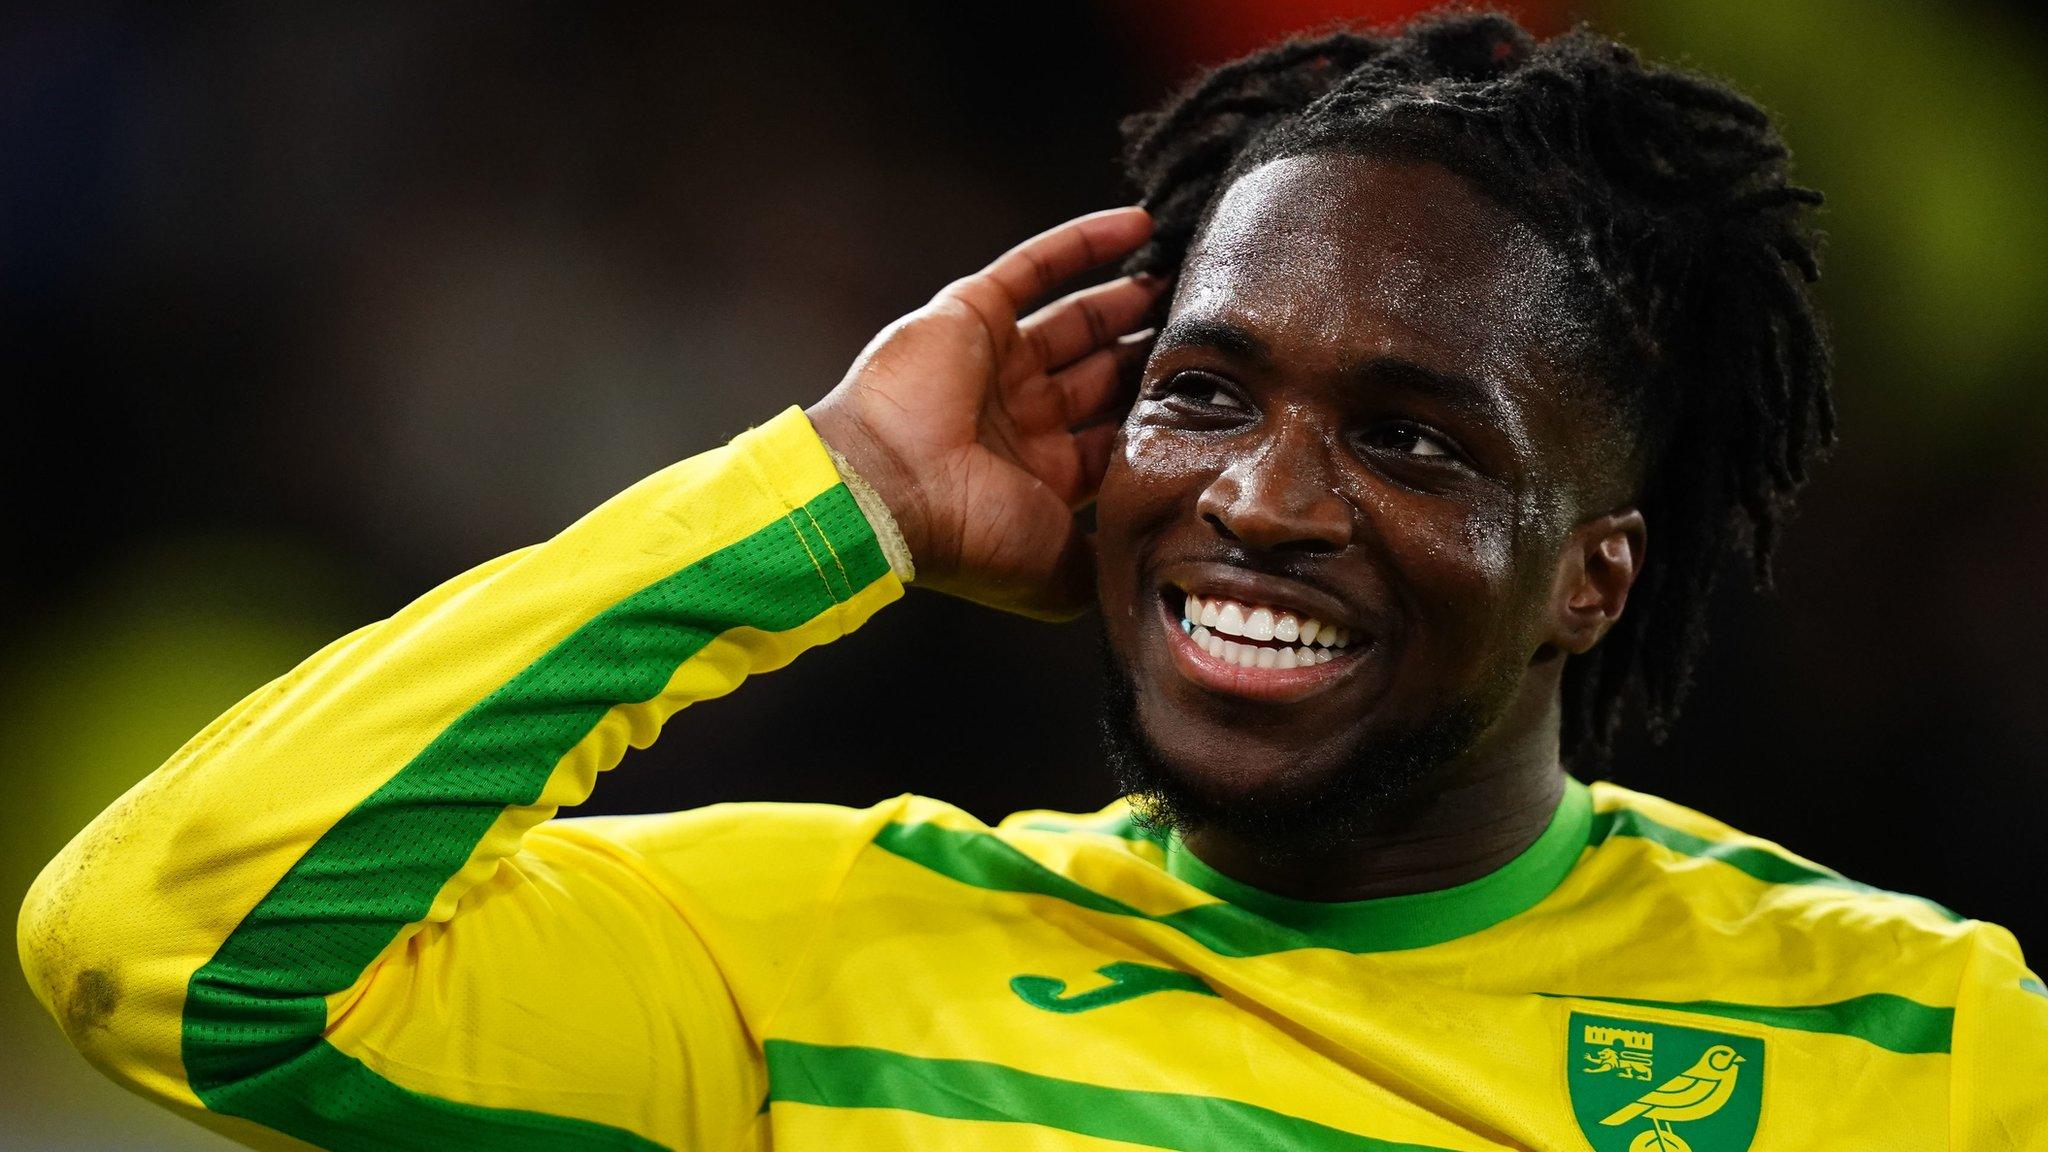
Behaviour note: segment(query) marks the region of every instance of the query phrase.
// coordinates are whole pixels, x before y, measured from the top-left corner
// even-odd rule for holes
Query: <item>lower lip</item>
[[[1281,703],[1297,701],[1326,690],[1354,670],[1361,655],[1370,648],[1370,640],[1337,650],[1330,662],[1290,669],[1245,667],[1211,655],[1197,644],[1162,599],[1158,609],[1168,635],[1169,648],[1181,674],[1196,685],[1215,692],[1268,702]]]

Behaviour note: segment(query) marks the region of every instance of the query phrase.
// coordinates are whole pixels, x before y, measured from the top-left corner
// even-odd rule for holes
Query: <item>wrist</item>
[[[869,504],[880,503],[887,522],[873,524],[888,553],[891,543],[904,552],[904,562],[898,576],[907,582],[913,577],[915,561],[928,556],[924,523],[923,494],[897,455],[880,442],[858,418],[840,408],[829,396],[804,411],[870,521],[878,520]]]
[[[906,541],[884,499],[860,474],[850,461],[826,442],[825,448],[836,469],[873,531],[892,572],[904,584],[912,583],[916,578],[915,566]]]

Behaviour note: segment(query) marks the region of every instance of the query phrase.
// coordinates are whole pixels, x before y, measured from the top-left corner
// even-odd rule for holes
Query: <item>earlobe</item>
[[[1556,594],[1557,614],[1554,645],[1569,653],[1578,654],[1591,650],[1622,615],[1630,589],[1643,568],[1647,535],[1646,526],[1640,511],[1632,507],[1594,518],[1574,529],[1560,557]]]

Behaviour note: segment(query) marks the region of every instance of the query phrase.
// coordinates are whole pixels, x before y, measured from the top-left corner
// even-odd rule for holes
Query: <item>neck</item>
[[[1258,845],[1219,828],[1198,828],[1185,835],[1186,846],[1205,864],[1233,880],[1277,895],[1315,901],[1352,901],[1440,890],[1473,881],[1500,868],[1532,845],[1547,827],[1565,791],[1565,776],[1558,760],[1559,714],[1555,692],[1526,709],[1520,699],[1494,728],[1506,738],[1482,741],[1468,755],[1441,767],[1408,799],[1356,838],[1315,854],[1275,858]]]

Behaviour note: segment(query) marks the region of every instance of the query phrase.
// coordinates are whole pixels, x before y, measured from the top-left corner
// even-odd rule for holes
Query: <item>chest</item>
[[[770,1083],[768,1130],[777,1146],[801,1149],[880,1127],[875,1146],[1453,1149],[1562,1148],[1615,1152],[1804,1148],[1850,1141],[1863,1148],[1922,1148],[1946,1140],[1947,1055],[1894,1052],[1859,1036],[1776,1026],[1738,1016],[1580,997],[1526,938],[1507,948],[1374,956],[1320,948],[1263,949],[1256,940],[1215,938],[1165,917],[1118,915],[1020,894],[964,905],[899,899],[877,920],[855,904],[824,932],[764,1040]]]

